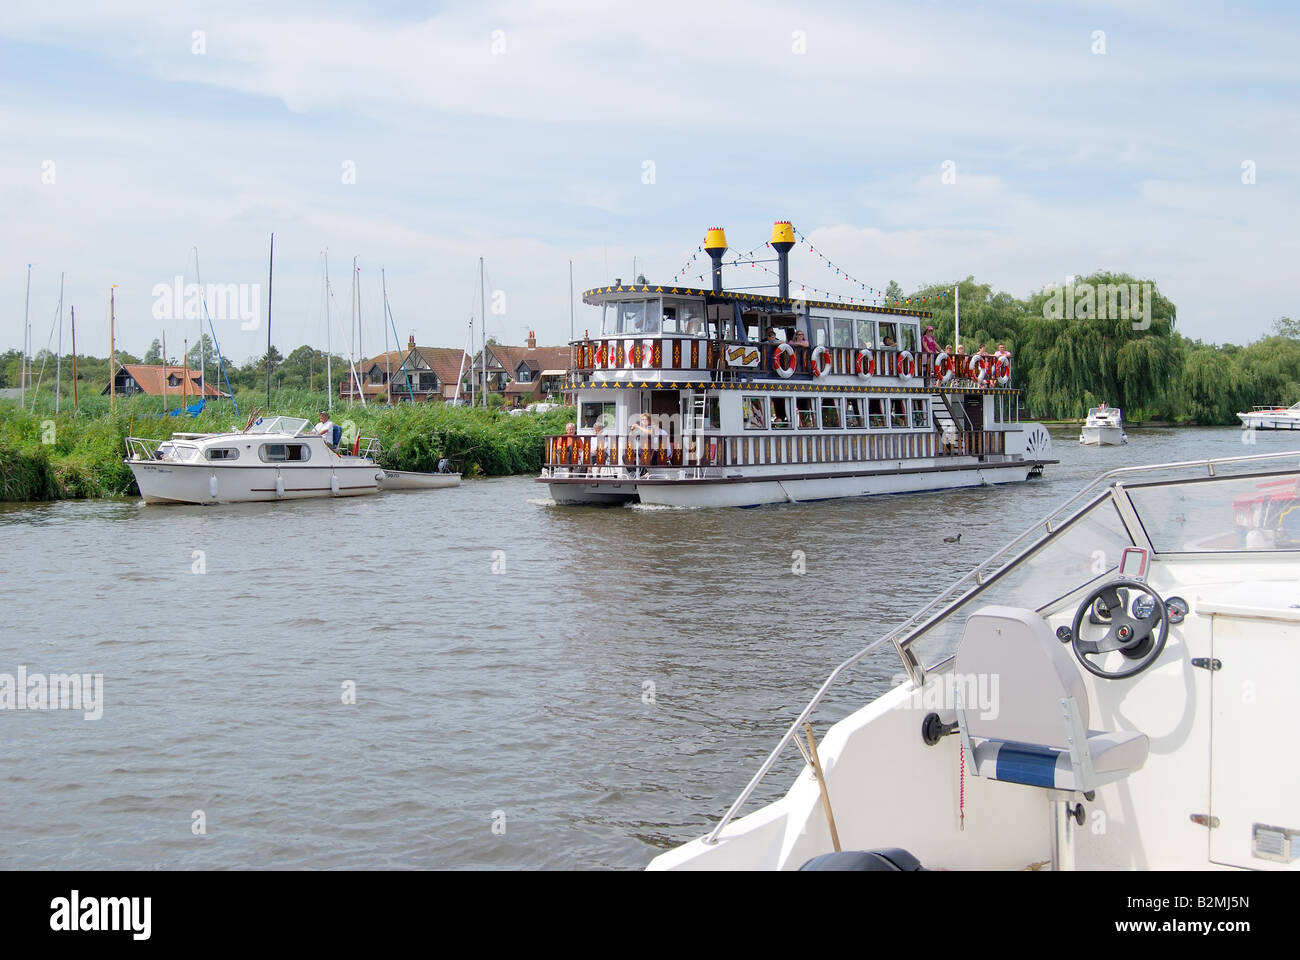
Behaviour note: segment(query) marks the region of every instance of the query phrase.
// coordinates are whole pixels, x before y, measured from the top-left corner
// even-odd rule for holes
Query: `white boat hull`
[[[1238,414],[1244,428],[1260,430],[1300,430],[1300,417],[1292,416],[1285,412],[1274,414]]]
[[[249,466],[145,461],[128,461],[145,503],[209,504],[274,501],[375,494],[379,489],[379,477],[384,472],[373,464]]]
[[[1127,437],[1122,428],[1111,426],[1104,427],[1086,426],[1081,430],[1080,443],[1087,445],[1120,445],[1127,442]]]
[[[388,470],[383,470],[380,475],[379,485],[382,490],[417,490],[438,489],[459,486],[461,477],[460,473],[434,473]]]
[[[908,461],[892,471],[877,471],[816,478],[761,477],[692,480],[674,475],[663,479],[595,480],[584,481],[572,479],[548,484],[552,498],[558,504],[614,505],[629,502],[685,508],[742,507],[984,486],[1025,481],[1040,464],[1036,461],[1022,460],[1001,462],[975,462],[959,465],[931,463],[927,466]]]

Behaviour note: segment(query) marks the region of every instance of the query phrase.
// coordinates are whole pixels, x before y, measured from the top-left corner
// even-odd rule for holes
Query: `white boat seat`
[[[1033,610],[988,605],[969,617],[954,663],[958,696],[958,720],[969,767],[974,776],[1050,789],[1085,792],[1122,778],[1144,766],[1149,748],[1149,737],[1139,732],[1090,730],[1087,692],[1077,666],[1045,620]],[[997,695],[991,705],[961,703],[962,687],[976,688],[975,679],[997,677]]]

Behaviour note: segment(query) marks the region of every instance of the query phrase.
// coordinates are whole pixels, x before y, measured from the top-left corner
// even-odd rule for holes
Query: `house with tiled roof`
[[[339,385],[339,398],[348,402],[364,396],[367,402],[386,402],[390,394],[393,402],[408,401],[451,400],[456,394],[456,386],[470,366],[469,356],[461,349],[417,346],[413,334],[405,351],[392,351],[364,361],[357,367],[362,387],[358,392],[351,370]]]
[[[569,347],[537,347],[535,332],[530,332],[524,346],[489,344],[487,348],[487,392],[503,394],[507,407],[521,406],[560,394],[569,369],[571,358]],[[476,366],[482,357],[481,353],[475,359]]]
[[[124,364],[116,370],[111,388],[107,384],[102,392],[105,396],[112,392],[119,396],[131,396],[137,394],[153,396],[186,396],[212,398],[229,397],[227,393],[218,390],[211,381],[201,384],[202,378],[200,372],[181,366],[154,364]]]

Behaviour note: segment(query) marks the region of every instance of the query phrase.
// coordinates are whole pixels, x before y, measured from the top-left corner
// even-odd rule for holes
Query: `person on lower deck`
[[[661,427],[652,425],[650,413],[642,413],[638,423],[634,424],[629,433],[629,442],[635,450],[638,464],[649,464],[655,453],[662,450],[669,459],[672,453],[667,434]]]

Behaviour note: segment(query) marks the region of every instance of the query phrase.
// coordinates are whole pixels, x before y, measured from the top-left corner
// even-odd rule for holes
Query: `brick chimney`
[[[409,337],[408,348],[410,350],[414,350],[416,345],[415,340],[414,334],[412,332]]]
[[[531,350],[536,348],[536,340],[535,331],[530,331],[526,343],[527,348]]]

